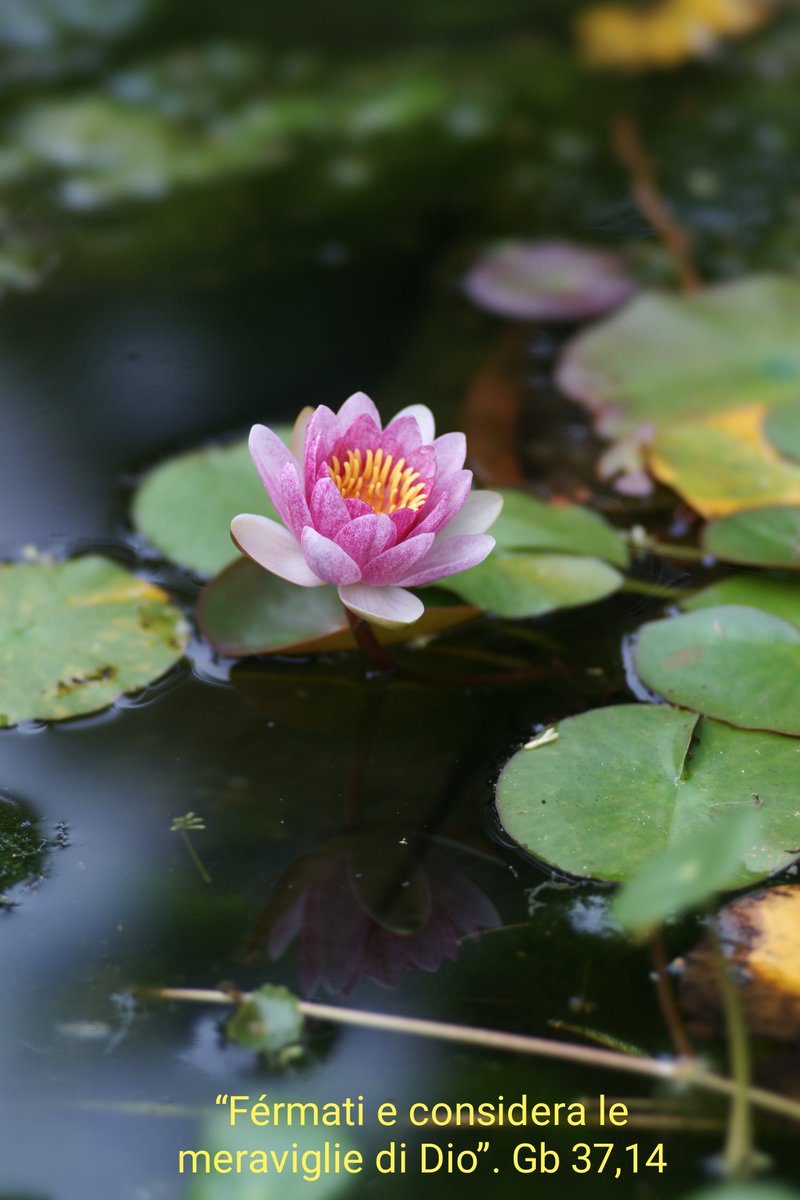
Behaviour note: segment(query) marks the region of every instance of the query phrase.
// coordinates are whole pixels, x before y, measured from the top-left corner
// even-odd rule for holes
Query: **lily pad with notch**
[[[797,782],[800,769],[800,743],[773,733],[745,731],[668,706],[630,704],[597,709],[559,722],[557,740],[517,752],[504,767],[497,784],[497,810],[504,829],[528,852],[556,869],[577,876],[627,883],[657,855],[680,841],[690,848],[692,839],[727,816],[758,807],[762,820],[757,840],[749,846],[729,880],[729,887],[744,887],[787,866],[797,854]]]

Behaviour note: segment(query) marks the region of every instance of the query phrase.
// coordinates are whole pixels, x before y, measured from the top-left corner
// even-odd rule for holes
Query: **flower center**
[[[420,477],[419,473],[406,464],[405,457],[395,461],[391,454],[385,455],[380,447],[374,454],[370,448],[363,457],[361,450],[348,450],[344,465],[334,454],[328,467],[329,474],[337,486],[343,498],[359,499],[365,502],[378,514],[390,514],[399,509],[419,510],[428,498],[425,488],[425,482],[416,482]]]

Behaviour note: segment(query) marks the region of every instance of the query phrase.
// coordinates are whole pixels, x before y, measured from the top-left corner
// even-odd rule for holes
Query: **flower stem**
[[[717,1094],[736,1096],[740,1083],[707,1070],[696,1060],[671,1060],[637,1056],[613,1050],[506,1032],[384,1013],[342,1008],[310,1001],[297,1001],[297,1011],[307,1018],[354,1026],[572,1062],[580,1065],[621,1071],[696,1087]],[[136,988],[137,995],[161,1000],[226,1005],[238,1002],[229,992],[207,989],[166,988]],[[800,1102],[758,1087],[746,1086],[744,1093],[749,1103],[800,1122]],[[248,999],[247,993],[237,999]]]
[[[725,1174],[727,1178],[739,1179],[747,1178],[752,1174],[754,1163],[753,1131],[750,1108],[751,1061],[747,1029],[741,999],[720,939],[716,924],[713,920],[709,928],[726,1021],[730,1066],[734,1084],[724,1154]]]
[[[353,634],[358,644],[370,661],[381,671],[394,671],[398,666],[378,640],[373,629],[369,623],[346,608],[345,612]]]

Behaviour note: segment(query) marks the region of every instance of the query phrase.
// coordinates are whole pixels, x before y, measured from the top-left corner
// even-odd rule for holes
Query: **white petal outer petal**
[[[287,529],[265,516],[253,514],[239,514],[231,521],[231,536],[240,550],[259,565],[289,582],[308,587],[321,586],[324,582],[312,572],[297,541]]]
[[[422,438],[423,446],[432,443],[435,437],[435,421],[433,413],[427,406],[420,404],[413,404],[399,411],[392,420],[406,416],[411,416],[415,418],[419,427]]]
[[[301,469],[304,461],[304,447],[306,430],[311,417],[314,412],[314,407],[306,406],[299,413],[294,424],[290,442],[290,449]]]
[[[439,531],[438,538],[442,540],[452,536],[484,533],[495,521],[503,508],[503,498],[501,494],[493,491],[473,491],[467,498],[459,511],[448,524]]]
[[[368,622],[390,628],[399,628],[413,623],[421,617],[424,611],[424,603],[410,592],[402,588],[392,586],[382,587],[373,587],[361,583],[339,586],[338,593],[345,607]]]

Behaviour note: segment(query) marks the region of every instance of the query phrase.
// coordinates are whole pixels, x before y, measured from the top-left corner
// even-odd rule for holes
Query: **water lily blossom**
[[[427,407],[415,404],[399,412],[384,429],[374,403],[361,392],[350,397],[336,413],[324,406],[303,410],[297,420],[289,447],[269,428],[256,424],[250,434],[250,452],[265,488],[283,524],[259,514],[241,514],[233,518],[231,530],[235,543],[252,560],[280,577],[304,587],[334,584],[346,609],[370,622],[392,628],[411,624],[421,616],[425,605],[408,589],[434,583],[478,564],[491,552],[495,540],[485,532],[499,514],[503,498],[489,491],[472,492],[472,473],[464,469],[466,438],[458,432],[435,437],[434,417]]]

